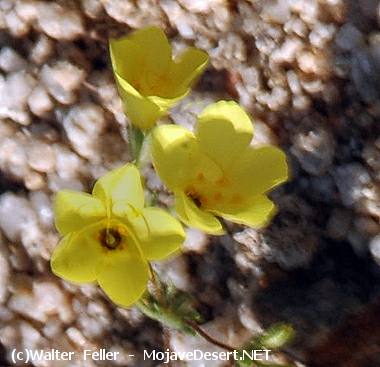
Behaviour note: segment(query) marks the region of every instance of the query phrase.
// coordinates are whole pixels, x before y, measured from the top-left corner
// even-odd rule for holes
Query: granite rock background
[[[366,367],[380,365],[380,334],[378,328],[380,305],[380,5],[378,0],[61,0],[53,2],[33,0],[0,0],[0,367],[9,366],[12,348],[53,348],[70,351],[104,348],[121,353],[117,361],[100,363],[78,360],[70,362],[35,362],[34,366],[156,366],[159,362],[143,361],[142,350],[170,348],[177,351],[199,348],[210,351],[215,348],[199,338],[182,336],[147,319],[136,309],[127,310],[114,307],[96,286],[73,286],[53,276],[49,268],[49,257],[59,238],[53,226],[52,199],[60,189],[90,190],[95,180],[104,173],[131,159],[127,142],[127,119],[123,114],[110,67],[107,39],[152,24],[161,26],[170,37],[176,53],[190,44],[205,50],[210,54],[210,66],[191,94],[171,111],[171,118],[177,123],[191,128],[197,114],[208,104],[221,99],[236,99],[255,119],[255,144],[271,143],[281,146],[287,153],[292,172],[291,180],[271,195],[280,211],[268,228],[259,231],[231,225],[229,235],[211,238],[195,230],[189,229],[183,255],[156,266],[162,278],[191,293],[199,302],[198,307],[207,321],[203,327],[217,339],[239,346],[250,336],[278,321],[290,322],[296,328],[297,338],[287,351],[300,366]],[[171,205],[172,199],[149,166],[144,172],[148,190],[156,195],[161,206]],[[219,362],[188,362],[193,367],[224,366]]]

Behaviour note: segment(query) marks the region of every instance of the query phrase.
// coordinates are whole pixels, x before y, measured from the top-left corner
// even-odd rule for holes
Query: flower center
[[[103,229],[100,233],[100,241],[102,245],[103,246],[110,250],[114,250],[115,249],[121,244],[122,238],[122,237],[118,230],[111,228],[105,228],[107,229]]]
[[[187,196],[192,199],[192,200],[198,208],[201,208],[202,204],[202,199],[198,192],[196,191],[194,187],[190,187],[185,191]]]

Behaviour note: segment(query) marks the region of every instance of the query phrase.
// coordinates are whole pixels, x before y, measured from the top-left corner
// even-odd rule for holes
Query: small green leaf
[[[282,347],[293,339],[295,334],[294,330],[290,325],[286,324],[278,324],[271,326],[259,340],[260,344],[267,349],[277,349]]]
[[[286,364],[279,364],[272,362],[252,361],[247,354],[254,350],[258,350],[265,349],[274,351],[282,347],[293,339],[294,335],[294,329],[290,325],[281,323],[282,324],[276,324],[272,326],[266,331],[262,335],[258,335],[254,337],[247,343],[242,347],[238,353],[238,360],[234,363],[238,367],[253,367],[251,366],[260,367],[293,367],[292,365]],[[248,353],[244,353],[245,350]]]
[[[136,164],[138,164],[141,151],[144,140],[144,133],[137,127],[133,125],[130,125],[128,131],[129,138],[129,142],[131,147],[131,152]]]
[[[194,301],[190,295],[177,289],[172,285],[165,285],[161,282],[158,282],[160,289],[160,297],[155,297],[150,294],[146,294],[143,298],[137,305],[144,314],[153,319],[160,322],[165,326],[179,330],[191,335],[197,334],[187,322],[188,321],[194,321],[198,323],[202,321],[202,317],[194,307]]]

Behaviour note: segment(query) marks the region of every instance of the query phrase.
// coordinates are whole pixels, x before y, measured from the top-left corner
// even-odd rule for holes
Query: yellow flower
[[[171,47],[163,31],[156,27],[149,27],[134,32],[126,37],[110,40],[110,51],[113,69],[121,97],[124,104],[125,112],[133,124],[143,130],[151,128],[161,116],[165,115],[166,111],[176,102],[187,95],[192,82],[206,68],[209,59],[205,52],[195,48],[189,48],[173,60]]]
[[[159,175],[168,188],[174,192],[176,210],[180,219],[189,226],[198,228],[210,234],[223,234],[223,228],[216,215],[237,223],[255,227],[259,227],[265,224],[275,212],[275,207],[265,194],[273,187],[287,180],[288,172],[285,154],[279,149],[273,146],[251,147],[250,144],[253,134],[252,122],[242,108],[234,102],[221,101],[207,107],[199,116],[194,134],[182,127],[175,125],[163,125],[155,128],[153,132],[152,147],[153,162]]]
[[[96,182],[92,194],[69,191],[62,191],[58,193],[55,202],[55,220],[57,229],[64,237],[54,251],[51,260],[51,268],[55,274],[71,282],[77,283],[97,281],[101,287],[111,300],[120,306],[129,306],[140,298],[146,289],[149,276],[149,270],[148,261],[161,259],[178,250],[184,239],[185,234],[180,223],[162,209],[150,207],[144,208],[144,194],[139,173],[134,165],[129,164],[108,173]]]

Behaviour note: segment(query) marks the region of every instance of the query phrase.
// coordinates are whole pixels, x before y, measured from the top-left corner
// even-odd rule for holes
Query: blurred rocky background
[[[277,216],[267,228],[259,231],[231,225],[229,236],[210,238],[190,228],[182,256],[156,266],[162,277],[194,295],[205,320],[204,329],[222,341],[236,346],[276,321],[292,323],[298,335],[287,351],[300,366],[367,367],[380,365],[380,267],[380,5],[378,0],[70,0],[47,1],[26,0],[0,0],[0,367],[9,366],[12,348],[53,348],[70,351],[104,348],[121,353],[117,361],[100,363],[78,360],[70,362],[35,362],[34,366],[156,366],[159,362],[143,361],[142,350],[170,348],[179,351],[197,348],[212,351],[215,347],[198,338],[183,336],[147,319],[136,309],[125,310],[114,307],[96,286],[73,286],[51,275],[48,259],[59,238],[53,226],[52,199],[60,189],[90,190],[97,177],[130,159],[127,141],[127,120],[122,111],[111,70],[108,53],[108,39],[151,24],[162,26],[172,41],[176,52],[191,44],[206,50],[211,58],[210,66],[190,96],[172,110],[171,117],[176,123],[191,127],[197,114],[209,103],[223,98],[238,100],[255,119],[255,144],[276,143],[287,152],[292,171],[292,180],[271,195],[279,208]],[[149,167],[145,171],[147,186],[163,206],[171,204],[171,198]],[[214,367],[227,365],[220,362],[188,362],[193,367]]]

